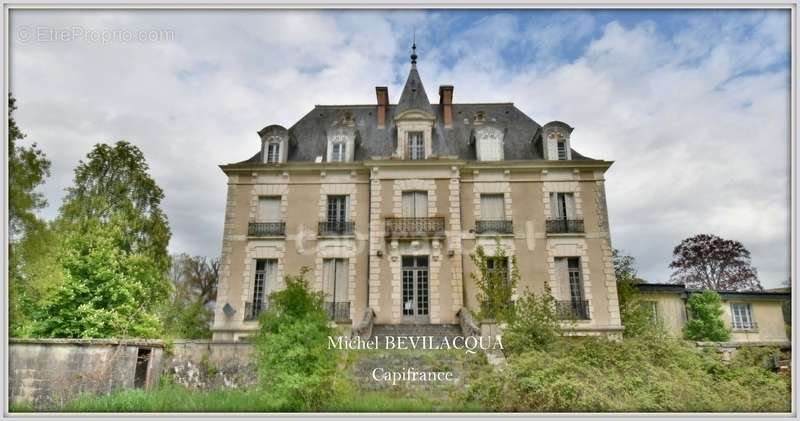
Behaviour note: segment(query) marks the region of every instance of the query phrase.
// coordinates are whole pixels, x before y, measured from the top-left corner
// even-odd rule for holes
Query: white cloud
[[[408,69],[408,41],[416,27],[422,78],[433,101],[439,84],[454,84],[456,102],[513,101],[539,123],[557,119],[575,126],[573,145],[587,156],[617,161],[606,176],[613,244],[637,256],[645,279],[665,281],[672,249],[684,237],[705,231],[742,241],[749,248],[765,284],[776,287],[788,277],[788,136],[788,15],[779,13],[688,13],[665,29],[663,22],[602,20],[589,13],[558,13],[544,18],[502,12],[464,23],[447,13],[360,11],[338,13],[247,11],[48,12],[12,10],[12,33],[24,26],[173,30],[174,41],[142,43],[11,42],[11,88],[18,101],[17,121],[32,141],[38,141],[53,161],[53,174],[43,189],[52,204],[43,215],[53,217],[76,164],[94,143],[127,139],[143,149],[156,179],[166,192],[165,206],[173,232],[171,250],[210,255],[220,252],[226,180],[216,165],[248,158],[258,149],[256,131],[272,122],[289,126],[319,103],[373,103],[375,85],[389,85],[391,99],[396,101]],[[575,56],[560,54],[568,48]]]

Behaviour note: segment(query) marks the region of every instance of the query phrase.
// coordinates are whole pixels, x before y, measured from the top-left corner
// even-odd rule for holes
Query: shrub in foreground
[[[333,378],[336,362],[327,348],[329,336],[334,335],[334,331],[328,324],[328,318],[323,306],[324,297],[321,293],[311,291],[304,277],[309,268],[302,268],[300,276],[286,276],[285,281],[285,288],[270,295],[268,308],[260,318],[260,330],[254,340],[259,369],[260,382],[263,389],[273,397],[277,406],[283,410],[292,411],[315,411],[322,407],[330,398],[333,392]]]
[[[700,293],[692,294],[687,301],[690,313],[692,317],[688,320],[684,329],[684,335],[686,339],[702,341],[727,341],[730,337],[730,331],[724,324],[721,318],[723,312],[722,307],[722,300],[718,293],[709,289]]]
[[[487,411],[576,412],[787,412],[791,409],[789,382],[784,378],[760,366],[746,363],[723,363],[716,353],[695,348],[683,342],[674,340],[626,339],[623,343],[602,339],[565,339],[550,351],[532,350],[509,358],[507,367],[499,371],[479,373],[470,383],[466,396],[467,400],[477,401]]]

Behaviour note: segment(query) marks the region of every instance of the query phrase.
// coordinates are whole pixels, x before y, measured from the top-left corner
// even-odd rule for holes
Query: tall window
[[[505,219],[504,194],[481,194],[480,199],[480,219],[489,221],[494,220],[498,221]]]
[[[345,156],[346,148],[346,143],[333,143],[331,146],[331,162],[342,162],[346,160]]]
[[[426,191],[407,191],[402,193],[402,216],[409,218],[423,218],[428,216],[428,200]]]
[[[551,207],[552,217],[555,219],[574,219],[575,208],[574,195],[573,193],[551,193]]]
[[[280,162],[280,143],[276,142],[267,143],[266,156],[266,163],[276,163]]]
[[[345,302],[349,300],[348,293],[348,284],[349,276],[348,259],[338,258],[330,258],[328,259],[323,259],[323,290],[326,302]]]
[[[558,160],[567,160],[568,158],[566,141],[564,140],[558,140],[557,142],[557,146]]]
[[[257,314],[261,311],[266,308],[268,296],[275,287],[277,275],[277,259],[256,259],[256,268],[254,282],[252,303],[254,314]]]
[[[348,211],[347,207],[348,197],[345,195],[329,195],[327,201],[328,205],[327,214],[327,222],[346,222]]]
[[[752,316],[751,305],[743,303],[731,303],[732,323],[734,329],[752,329],[756,327],[755,323]]]
[[[256,222],[277,222],[281,221],[280,212],[281,196],[263,196],[258,198],[258,211],[256,217]]]
[[[423,132],[408,132],[408,155],[409,159],[414,160],[421,160],[425,157]]]
[[[568,277],[570,289],[570,299],[573,304],[579,304],[582,306],[584,299],[583,285],[581,276],[580,265],[580,258],[567,258]]]

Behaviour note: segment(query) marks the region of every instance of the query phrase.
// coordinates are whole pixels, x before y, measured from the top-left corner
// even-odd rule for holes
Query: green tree
[[[17,109],[15,98],[9,94],[8,139],[8,164],[9,256],[9,326],[11,336],[25,336],[28,323],[31,317],[32,304],[38,301],[41,293],[50,285],[53,277],[57,277],[58,271],[42,270],[46,265],[40,263],[48,261],[46,252],[53,244],[48,225],[37,217],[36,210],[43,208],[47,203],[43,195],[36,190],[50,174],[50,162],[35,143],[25,147],[22,143],[26,136],[16,123],[12,113]]]
[[[470,253],[470,258],[477,269],[477,273],[473,272],[470,276],[478,287],[477,299],[480,304],[479,319],[494,319],[500,321],[507,321],[511,319],[513,311],[512,297],[520,277],[516,256],[509,257],[501,246],[498,238],[493,256],[488,256],[482,246],[477,246],[475,252]]]
[[[161,311],[164,321],[166,334],[171,337],[192,339],[205,338],[211,338],[210,326],[213,319],[213,305],[215,300],[219,273],[219,260],[184,254],[172,256],[172,264],[169,277],[173,286],[173,292]]]
[[[122,140],[114,145],[97,144],[75,170],[75,185],[69,188],[55,223],[64,242],[59,248],[58,263],[63,269],[63,284],[37,308],[33,331],[37,335],[55,337],[154,337],[162,331],[156,311],[169,294],[170,286],[167,276],[170,260],[167,250],[170,233],[166,218],[159,206],[164,194],[148,173],[148,168],[141,150]]]
[[[270,295],[268,308],[260,316],[260,330],[254,340],[258,361],[260,379],[265,391],[273,395],[276,403],[284,410],[303,411],[317,411],[333,394],[333,378],[336,362],[328,348],[328,337],[334,335],[334,331],[328,324],[327,315],[323,307],[324,295],[320,292],[311,291],[305,278],[308,268],[304,267],[298,276],[285,276],[285,289]]]
[[[143,337],[148,338],[159,337],[162,324],[153,311],[169,292],[169,286],[149,255],[126,249],[127,237],[125,221],[121,221],[118,215],[107,222],[95,221],[84,226],[82,231],[75,230],[68,233],[58,260],[64,270],[64,280],[56,292],[41,306],[33,328],[33,335],[45,337],[93,338]]]
[[[722,307],[722,300],[717,292],[709,290],[692,294],[688,300],[688,304],[690,315],[690,319],[684,328],[684,335],[686,339],[702,341],[727,341],[730,337],[730,331],[724,324],[721,318],[723,312]]]
[[[96,221],[106,222],[116,217],[122,222],[119,228],[124,235],[120,247],[124,250],[139,253],[150,257],[157,270],[166,277],[171,263],[167,248],[171,234],[166,217],[159,205],[164,197],[163,191],[148,173],[148,165],[141,151],[135,146],[125,141],[120,141],[113,145],[96,144],[87,156],[88,161],[81,161],[75,170],[74,185],[67,189],[67,194],[60,209],[59,221],[70,229],[85,230],[87,224],[92,225]]]
[[[34,211],[43,208],[47,203],[44,197],[40,192],[36,192],[36,188],[40,186],[50,174],[50,162],[42,151],[38,148],[36,142],[26,147],[20,143],[26,136],[17,125],[12,114],[17,109],[15,98],[9,94],[9,113],[8,120],[9,132],[8,147],[9,159],[8,163],[9,181],[8,191],[9,221],[9,229],[12,240],[23,234],[25,230],[32,226],[41,224]]]

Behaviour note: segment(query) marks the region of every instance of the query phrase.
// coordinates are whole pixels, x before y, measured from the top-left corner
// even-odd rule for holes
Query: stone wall
[[[258,376],[257,367],[251,360],[253,345],[245,342],[230,342],[191,340],[175,341],[165,362],[162,374],[176,383],[195,389],[207,390],[217,388],[245,388],[253,386],[257,383]]]
[[[171,381],[195,389],[206,390],[218,388],[244,388],[254,386],[258,378],[257,367],[251,361],[253,345],[245,342],[223,342],[178,340],[167,346],[161,341],[137,341],[58,339],[11,339],[9,349],[9,399],[11,403],[29,403],[39,410],[55,407],[74,398],[82,392],[102,395],[125,389],[138,388],[149,389],[164,381]]]
[[[163,345],[157,341],[134,341],[124,342],[108,340],[44,339],[29,340],[25,339],[11,339],[9,345],[9,399],[11,403],[28,403],[38,408],[46,408],[66,402],[82,392],[102,394],[136,387],[148,389],[157,384],[163,360]]]

